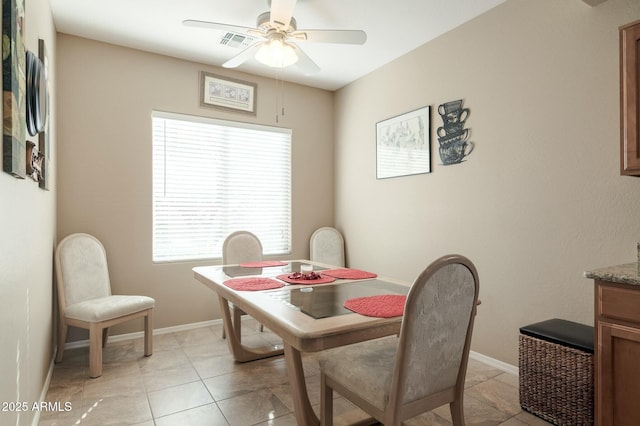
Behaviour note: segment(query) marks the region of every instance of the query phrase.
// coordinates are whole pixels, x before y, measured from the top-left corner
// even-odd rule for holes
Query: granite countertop
[[[584,276],[587,278],[595,279],[612,282],[635,285],[640,285],[640,262],[635,262],[633,263],[623,264],[584,272]]]

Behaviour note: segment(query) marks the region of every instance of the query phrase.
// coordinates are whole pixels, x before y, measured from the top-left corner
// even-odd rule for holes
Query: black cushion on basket
[[[529,325],[519,328],[522,334],[587,352],[594,353],[594,327],[562,319],[551,319]]]

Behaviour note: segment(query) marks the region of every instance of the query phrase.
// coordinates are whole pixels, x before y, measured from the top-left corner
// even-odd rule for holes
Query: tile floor
[[[88,378],[88,348],[65,350],[63,363],[56,364],[46,399],[51,402],[71,403],[71,411],[42,412],[39,425],[135,425],[148,426],[229,425],[233,426],[264,425],[285,426],[296,425],[284,361],[281,356],[243,364],[235,363],[229,354],[226,341],[221,338],[221,324],[180,332],[154,335],[154,355],[144,358],[142,339],[111,342],[104,349],[103,376],[95,379]],[[465,416],[468,425],[548,425],[545,421],[522,411],[519,405],[517,377],[474,360],[470,360],[465,391]],[[334,392],[335,425],[347,425],[367,417],[364,413]],[[303,359],[309,394],[317,414],[319,408],[319,371],[314,354],[307,354]],[[256,323],[248,317],[243,323],[243,342],[258,346],[279,341],[270,331],[258,332]],[[451,425],[448,405],[410,420],[405,425]]]

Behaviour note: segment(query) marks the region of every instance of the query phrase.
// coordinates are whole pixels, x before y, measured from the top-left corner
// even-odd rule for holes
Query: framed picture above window
[[[381,179],[402,176],[429,173],[431,164],[430,153],[430,106],[422,108],[376,123],[376,178]]]
[[[257,84],[227,77],[217,75],[203,71],[201,73],[200,96],[200,102],[201,106],[217,108],[235,112],[242,112],[256,116]]]

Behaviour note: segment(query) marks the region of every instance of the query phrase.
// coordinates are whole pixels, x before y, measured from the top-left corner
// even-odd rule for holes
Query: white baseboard
[[[215,319],[217,320],[212,320],[175,326],[156,329],[153,330],[153,335],[158,335],[195,329],[202,327],[206,327],[214,325],[222,324],[222,319]],[[144,331],[136,332],[117,335],[109,336],[109,341],[114,342],[130,340],[144,337]],[[89,346],[89,339],[65,343],[65,350],[68,349],[80,348]]]
[[[478,361],[508,373],[514,374],[517,376],[519,373],[518,367],[512,365],[495,359],[479,353],[470,350],[470,358]]]
[[[44,382],[40,397],[38,402],[41,403],[46,400],[46,396],[48,392],[51,381],[54,368],[54,364],[57,347],[55,347],[53,353],[45,382]],[[32,426],[38,426],[39,422],[41,410],[35,410],[35,414],[32,422]]]

